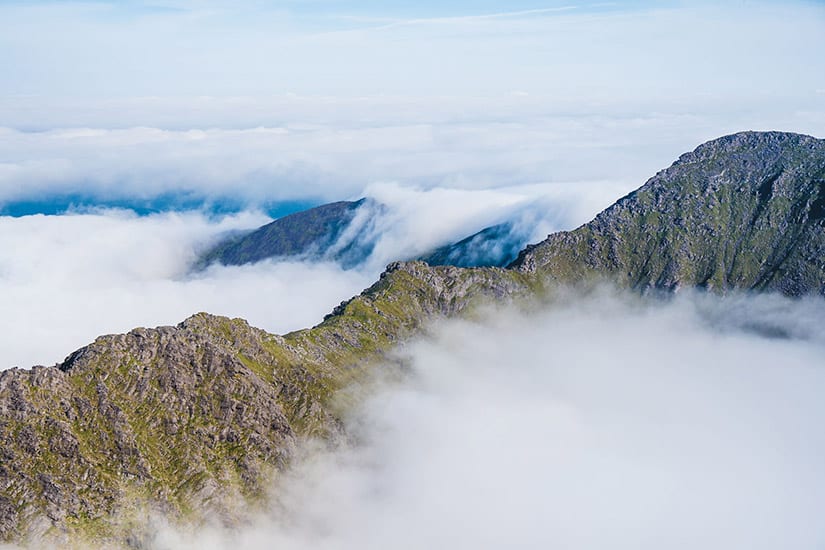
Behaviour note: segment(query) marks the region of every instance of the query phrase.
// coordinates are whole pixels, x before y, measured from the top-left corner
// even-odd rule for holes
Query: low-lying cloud
[[[365,119],[364,106],[341,100],[329,100],[342,109],[341,120],[314,122],[289,112],[273,120],[253,118],[245,123],[264,126],[236,130],[230,120],[223,129],[204,126],[139,127],[122,129],[76,128],[24,131],[10,127],[0,128],[0,211],[9,204],[43,201],[81,195],[88,205],[114,201],[140,203],[167,198],[171,201],[228,204],[236,208],[259,207],[285,200],[331,201],[356,198],[369,185],[390,182],[423,188],[487,189],[548,183],[604,181],[620,182],[627,192],[686,152],[706,140],[737,131],[776,129],[823,135],[825,119],[817,108],[790,107],[707,110],[699,105],[670,105],[658,111],[622,106],[555,105],[540,97],[515,101],[510,98],[489,98],[466,107],[460,103],[398,98],[378,101],[376,120]],[[291,105],[286,100],[271,108],[283,112]],[[311,106],[323,107],[320,101],[305,100]],[[205,124],[204,120],[192,120],[188,124]]]
[[[174,324],[199,311],[246,318],[254,324],[279,333],[315,324],[333,305],[361,290],[371,281],[371,274],[357,271],[344,272],[337,265],[296,262],[266,262],[252,266],[232,267],[214,266],[199,274],[188,273],[199,251],[227,230],[257,227],[269,219],[259,214],[245,214],[214,220],[198,213],[171,213],[141,218],[126,212],[108,212],[58,216],[0,217],[0,292],[3,314],[0,320],[0,369],[55,363],[99,335],[130,330],[135,327]]]
[[[820,512],[825,504],[823,405],[825,334],[812,326],[824,326],[822,299],[794,301],[776,297],[680,296],[667,303],[603,293],[571,298],[530,316],[510,310],[491,312],[481,320],[441,323],[431,336],[400,351],[410,368],[402,382],[390,383],[367,400],[348,422],[359,444],[335,452],[315,454],[298,465],[277,490],[278,511],[234,532],[199,530],[197,534],[166,529],[155,542],[156,548],[269,548],[358,549],[412,548],[725,549],[820,548],[825,538]],[[782,338],[753,329],[760,324],[782,328]]]
[[[503,220],[519,220],[540,210],[541,214],[532,227],[536,241],[550,231],[582,223],[609,203],[617,183],[597,182],[584,188],[548,185],[496,190],[422,189],[391,184],[370,186],[364,193],[384,206],[362,210],[342,239],[363,239],[374,243],[370,254],[351,267],[311,258],[281,258],[245,266],[213,265],[200,272],[191,269],[201,253],[234,231],[249,231],[271,220],[265,215],[251,211],[218,218],[195,211],[139,216],[125,210],[98,210],[55,216],[0,217],[0,296],[4,314],[0,322],[0,369],[55,363],[101,334],[123,332],[138,326],[153,326],[176,323],[199,311],[244,318],[254,325],[278,334],[314,325],[340,301],[353,296],[374,282],[388,262],[414,258]]]

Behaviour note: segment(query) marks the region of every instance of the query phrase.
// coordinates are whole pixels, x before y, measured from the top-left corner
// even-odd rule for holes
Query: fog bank
[[[262,548],[365,549],[404,548],[731,549],[819,548],[825,541],[820,512],[825,504],[825,475],[822,468],[825,373],[822,299],[794,301],[776,297],[735,297],[681,296],[666,305],[606,293],[573,299],[538,314],[526,315],[511,310],[490,312],[481,320],[443,322],[432,335],[399,352],[411,366],[403,381],[389,384],[367,401],[348,421],[360,444],[334,453],[321,453],[298,465],[283,486],[276,489],[279,510],[236,533],[200,529],[196,535],[166,529],[157,541],[157,548]],[[766,336],[763,325],[782,329]]]

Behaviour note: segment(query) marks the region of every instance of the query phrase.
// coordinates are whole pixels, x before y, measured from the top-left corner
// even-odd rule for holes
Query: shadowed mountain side
[[[825,140],[779,132],[744,132],[705,143],[650,179],[644,186],[626,196],[575,231],[552,234],[544,241],[523,251],[511,267],[555,280],[568,281],[597,276],[611,278],[637,288],[673,289],[684,286],[698,286],[718,290],[734,288],[773,290],[792,296],[825,290]]]
[[[507,222],[488,227],[460,241],[439,248],[420,259],[431,265],[453,265],[459,267],[502,267],[512,262],[524,246],[526,239],[522,231],[518,231],[512,223]]]
[[[80,536],[109,541],[138,536],[132,529],[129,501],[150,502],[177,517],[200,517],[210,512],[231,520],[233,497],[253,499],[262,496],[271,475],[287,463],[301,437],[335,438],[341,436],[333,395],[397,342],[413,333],[431,316],[457,314],[478,298],[504,299],[528,292],[530,276],[515,272],[430,267],[422,263],[392,264],[375,285],[341,306],[319,326],[280,337],[251,327],[245,321],[198,314],[174,327],[135,330],[123,335],[104,336],[71,355],[59,366],[0,372],[0,539],[17,541]]]
[[[360,241],[355,234],[347,243],[340,243],[339,240],[355,218],[359,208],[368,203],[367,198],[352,202],[343,201],[327,204],[285,216],[242,236],[232,238],[220,243],[201,257],[197,266],[202,268],[212,263],[217,262],[227,265],[241,265],[278,257],[310,256],[338,261],[346,266],[356,265],[369,255],[374,243]]]

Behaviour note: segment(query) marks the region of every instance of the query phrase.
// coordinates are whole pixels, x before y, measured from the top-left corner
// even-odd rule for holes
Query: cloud
[[[792,301],[777,297],[681,295],[667,304],[604,292],[589,296],[571,296],[539,312],[494,311],[478,321],[452,321],[439,325],[432,335],[400,352],[409,367],[403,380],[385,384],[354,413],[348,424],[359,444],[333,452],[317,452],[300,462],[275,491],[279,503],[271,514],[232,532],[199,529],[197,533],[164,528],[156,541],[158,548],[269,548],[360,549],[441,547],[462,548],[626,548],[723,549],[818,548],[825,540],[825,531],[819,517],[825,493],[821,462],[825,439],[819,424],[825,409],[820,395],[825,382],[821,359],[825,344],[822,321],[822,299]],[[785,337],[768,337],[752,327],[754,322],[782,326]]]
[[[609,203],[618,192],[608,183],[575,193],[562,184],[491,190],[425,189],[389,184],[371,186],[366,193],[384,206],[363,209],[340,244],[343,248],[351,238],[373,243],[368,256],[352,269],[310,258],[262,262],[256,265],[229,267],[215,265],[195,274],[190,269],[202,252],[230,232],[251,230],[271,220],[266,216],[251,210],[220,218],[199,212],[169,212],[141,217],[124,210],[94,210],[57,216],[0,217],[0,291],[4,313],[0,322],[0,368],[54,363],[101,334],[127,331],[134,327],[174,324],[199,311],[244,318],[255,325],[277,334],[314,325],[338,303],[370,285],[390,261],[414,258],[504,219],[518,219],[546,204],[532,229],[554,229],[580,224]]]
[[[281,126],[240,129],[215,128],[178,130],[142,127],[122,129],[76,128],[30,132],[8,128],[0,129],[0,205],[82,194],[89,202],[123,200],[135,203],[166,197],[217,204],[259,207],[282,200],[311,199],[322,202],[358,198],[375,183],[396,182],[405,186],[481,189],[549,183],[576,182],[582,188],[590,182],[611,181],[627,191],[640,185],[654,173],[705,140],[745,129],[777,129],[825,135],[825,114],[795,104],[791,113],[784,110],[711,112],[705,114],[625,112],[614,105],[596,113],[551,112],[541,98],[511,98],[499,104],[493,99],[464,106],[464,119],[459,118],[457,102],[448,101],[419,104],[398,99],[376,103],[372,121],[366,119],[367,104],[303,99],[267,102],[281,113],[294,104],[297,111]],[[253,106],[237,106],[216,100],[215,122],[254,118]],[[320,113],[310,114],[314,105],[331,112],[338,105],[337,119],[326,123],[313,121]],[[164,116],[147,114],[129,103],[115,103],[133,116]]]
[[[313,325],[338,302],[360,291],[372,281],[374,274],[356,271],[344,272],[336,265],[293,262],[267,263],[242,267],[215,267],[194,276],[187,273],[198,252],[226,231],[256,227],[269,219],[264,216],[247,213],[215,220],[196,213],[170,213],[139,218],[130,213],[110,211],[99,213],[58,216],[0,217],[0,292],[4,311],[0,321],[0,370],[13,366],[28,367],[35,364],[53,364],[101,334],[127,331],[134,327],[174,324],[199,311],[246,318],[253,324],[278,333]]]

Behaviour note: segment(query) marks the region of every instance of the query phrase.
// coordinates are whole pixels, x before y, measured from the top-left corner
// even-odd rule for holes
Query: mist
[[[778,297],[682,295],[664,303],[604,291],[588,296],[576,296],[529,314],[510,309],[490,310],[477,319],[441,322],[425,337],[397,352],[407,367],[401,377],[380,384],[346,422],[358,443],[333,452],[313,451],[274,490],[274,510],[238,530],[200,529],[196,532],[161,529],[155,548],[302,548],[325,549],[443,548],[692,549],[732,549],[819,548],[825,540],[821,511],[825,502],[825,477],[821,464],[825,435],[822,431],[825,336],[825,303],[820,299],[793,301]],[[783,328],[783,337],[767,336],[752,327],[762,324]]]
[[[371,243],[369,254],[348,266],[310,256],[272,259],[252,265],[236,266],[212,265],[200,272],[193,268],[202,253],[234,232],[250,231],[272,220],[266,215],[250,209],[231,215],[218,216],[199,211],[169,212],[140,216],[129,210],[95,209],[51,216],[0,217],[0,305],[4,312],[0,326],[0,369],[55,363],[102,334],[125,332],[137,326],[173,325],[200,311],[246,319],[254,326],[279,334],[315,325],[341,301],[354,296],[373,283],[389,262],[414,258],[501,221],[531,219],[531,236],[538,241],[551,231],[581,224],[610,203],[622,185],[614,182],[596,182],[591,186],[542,185],[489,190],[425,189],[395,184],[373,184],[362,191],[379,207],[362,208],[337,245],[342,247],[355,238]]]
[[[100,335],[127,331],[135,327],[175,324],[199,311],[249,319],[252,323],[278,333],[314,325],[332,306],[369,285],[371,274],[355,271],[344,272],[336,264],[297,262],[266,262],[252,266],[232,267],[214,266],[198,274],[189,271],[199,252],[229,230],[251,229],[269,220],[265,215],[248,213],[216,219],[197,213],[168,213],[142,217],[123,211],[104,212],[58,216],[0,217],[0,302],[3,312],[0,325],[0,369],[54,364]]]

